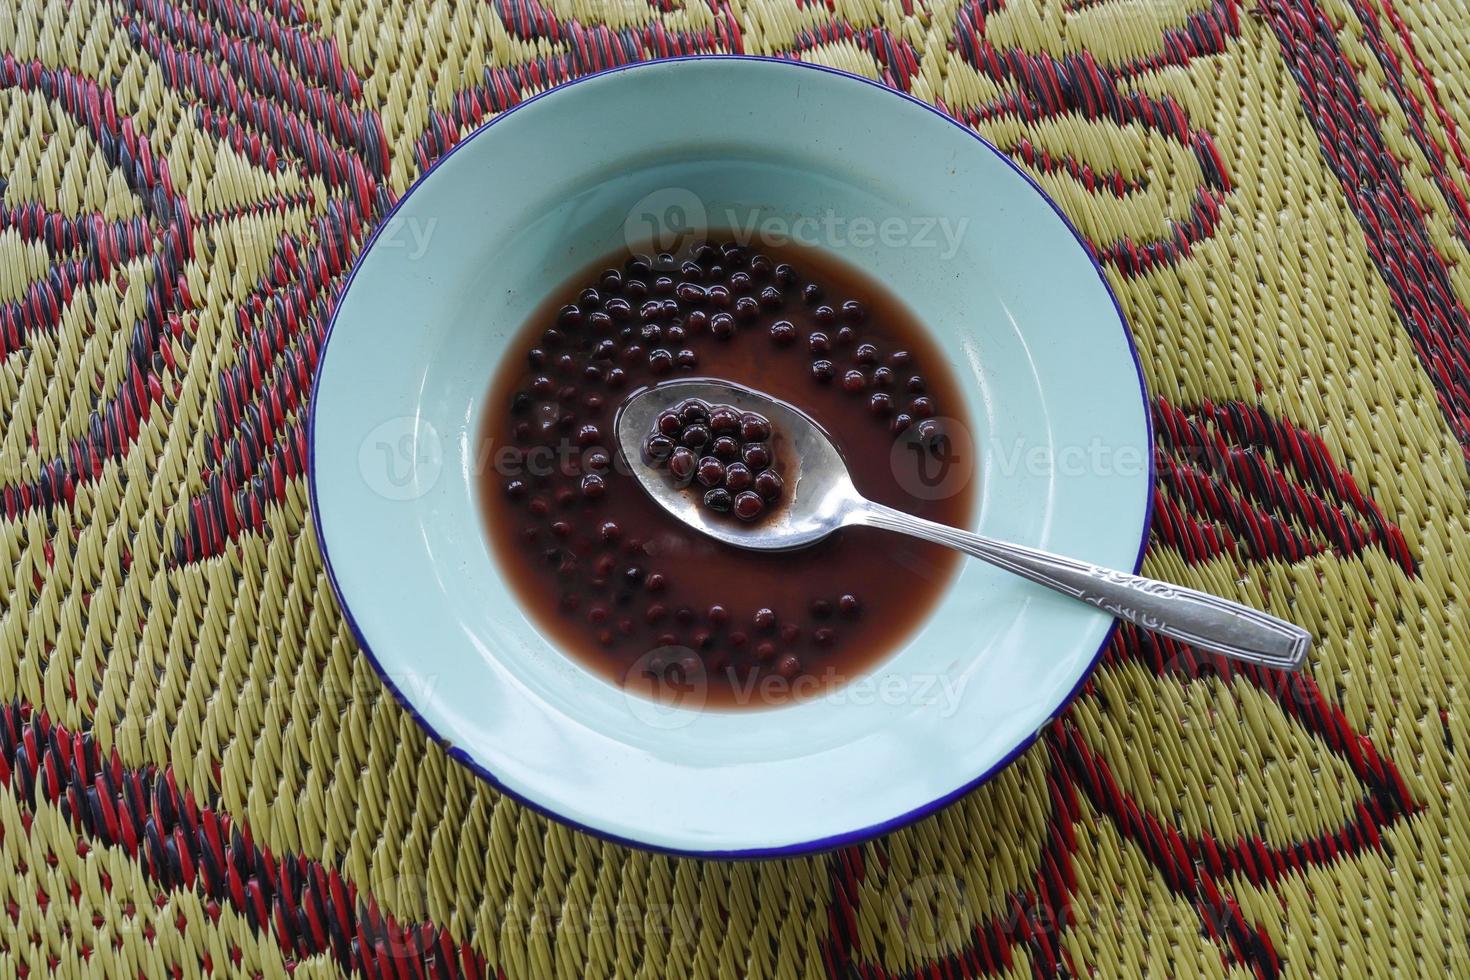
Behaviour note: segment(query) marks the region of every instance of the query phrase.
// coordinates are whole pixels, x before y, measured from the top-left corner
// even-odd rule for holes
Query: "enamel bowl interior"
[[[569,84],[507,113],[460,144],[407,195],[359,261],[331,326],[312,404],[311,486],[316,527],[334,587],[365,653],[413,713],[458,758],[516,797],[564,820],[614,839],[666,850],[711,855],[768,855],[813,850],[862,838],[927,813],[1009,762],[1066,703],[1098,656],[1112,625],[1108,616],[972,560],[964,565],[931,617],[900,651],[835,696],[784,708],[727,712],[657,704],[605,682],[553,647],[523,613],[495,565],[477,506],[475,438],[494,369],[529,313],[572,273],[624,244],[629,215],[640,202],[697,199],[711,225],[832,217],[824,244],[904,297],[947,354],[967,399],[967,420],[981,449],[975,528],[987,534],[1130,570],[1138,565],[1151,496],[1148,408],[1128,330],[1094,262],[1049,201],[1004,156],[918,101],[837,72],[787,62],[705,58],[634,66]],[[890,219],[903,221],[904,237],[861,236],[858,229]],[[953,246],[937,228],[961,229]]]

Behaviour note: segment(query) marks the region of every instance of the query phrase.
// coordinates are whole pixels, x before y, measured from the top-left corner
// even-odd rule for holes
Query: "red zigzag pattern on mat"
[[[441,925],[399,922],[335,869],[300,855],[276,855],[253,842],[249,828],[178,787],[171,768],[125,768],[115,752],[102,759],[90,732],[70,731],[18,701],[0,708],[0,784],[8,785],[20,800],[27,833],[37,803],[54,804],[78,832],[78,853],[85,854],[93,845],[124,849],[162,891],[197,889],[213,919],[226,904],[263,934],[273,935],[289,962],[327,953],[344,971],[379,980],[447,980],[488,975],[487,963],[466,943],[457,943]],[[227,972],[231,964],[211,964],[206,957],[203,970]],[[76,900],[72,895],[39,896],[42,902]]]
[[[1436,386],[1442,411],[1470,463],[1470,316],[1455,292],[1445,257],[1434,248],[1423,219],[1423,209],[1408,190],[1400,167],[1388,151],[1377,119],[1362,95],[1355,70],[1343,54],[1334,25],[1313,0],[1268,0],[1261,9],[1278,39],[1284,59],[1297,84],[1303,108],[1315,128],[1324,159],[1335,174],[1365,234],[1367,248],[1388,287],[1394,306],[1428,375]],[[1401,68],[1383,41],[1373,0],[1355,0],[1353,4],[1365,26],[1364,41],[1387,74],[1388,82],[1410,122],[1411,136],[1425,148],[1438,186],[1445,192],[1462,235],[1466,226],[1466,202],[1445,174],[1443,156],[1424,132],[1421,108],[1404,87]],[[1457,161],[1465,157],[1452,122],[1447,126]],[[1446,115],[1436,101],[1434,108],[1443,119]],[[1406,31],[1400,31],[1406,46],[1410,40]]]
[[[970,927],[961,949],[901,975],[855,959],[860,889],[866,872],[863,846],[846,848],[830,859],[833,901],[823,953],[829,975],[878,980],[994,975],[1012,967],[1015,946],[1026,946],[1037,978],[1074,974],[1059,937],[1077,918],[1073,861],[1079,792],[1113,824],[1122,838],[1139,848],[1169,889],[1196,909],[1205,934],[1220,947],[1224,965],[1243,965],[1263,980],[1280,976],[1285,966],[1260,924],[1248,922],[1221,881],[1239,875],[1255,885],[1266,884],[1305,865],[1330,863],[1350,855],[1385,847],[1380,831],[1418,809],[1397,771],[1368,738],[1354,731],[1341,709],[1330,703],[1311,678],[1244,666],[1123,624],[1105,656],[1108,663],[1129,659],[1142,663],[1153,673],[1186,681],[1217,676],[1227,683],[1251,683],[1270,694],[1286,714],[1346,761],[1365,789],[1354,818],[1339,829],[1278,849],[1255,837],[1223,842],[1208,834],[1192,839],[1144,807],[1120,787],[1107,762],[1092,749],[1081,729],[1067,715],[1052,724],[1042,736],[1050,758],[1046,781],[1051,810],[1034,886],[1007,899],[1007,912]],[[883,860],[884,841],[867,845]],[[1088,681],[1083,696],[1096,696],[1095,686]]]

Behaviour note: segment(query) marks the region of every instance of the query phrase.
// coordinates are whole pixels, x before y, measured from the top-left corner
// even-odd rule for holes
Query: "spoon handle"
[[[1313,637],[1302,628],[1249,607],[1213,595],[1035,549],[992,539],[917,517],[883,505],[870,502],[853,516],[857,523],[897,531],[954,548],[1064,594],[1083,601],[1142,628],[1243,661],[1274,668],[1296,670],[1304,664]]]

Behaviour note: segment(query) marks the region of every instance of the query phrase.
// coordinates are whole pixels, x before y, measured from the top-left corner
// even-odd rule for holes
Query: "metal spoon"
[[[1312,643],[1311,635],[1298,626],[1224,598],[938,524],[866,499],[855,489],[843,458],[824,430],[810,417],[783,402],[746,387],[711,379],[693,379],[663,383],[637,392],[621,406],[614,426],[625,459],[645,490],[672,515],[712,537],[735,546],[760,550],[788,550],[812,544],[845,526],[865,526],[888,529],[952,547],[1107,612],[1140,627],[1247,662],[1288,670],[1301,668]],[[642,448],[659,413],[691,397],[765,415],[790,446],[783,476],[787,491],[776,511],[749,525],[711,515],[700,505],[697,495],[675,486],[664,473],[642,463]]]

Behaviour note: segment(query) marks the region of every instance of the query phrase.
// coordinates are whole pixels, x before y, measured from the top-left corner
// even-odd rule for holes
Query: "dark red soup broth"
[[[685,696],[693,684],[707,706],[763,708],[822,693],[861,675],[902,643],[929,614],[955,574],[960,557],[950,550],[879,530],[850,527],[804,550],[772,554],[726,546],[684,525],[651,500],[627,467],[647,465],[633,446],[625,463],[615,443],[613,421],[620,402],[644,386],[680,377],[715,377],[763,391],[804,410],[826,428],[845,457],[858,490],[873,499],[946,524],[968,526],[974,501],[973,457],[963,400],[947,363],[910,311],[878,283],[824,252],[805,247],[755,248],[716,242],[678,257],[619,253],[597,263],[559,289],[515,336],[495,377],[481,424],[480,489],[487,530],[502,572],[533,621],[567,653],[611,681],[647,693]]]

